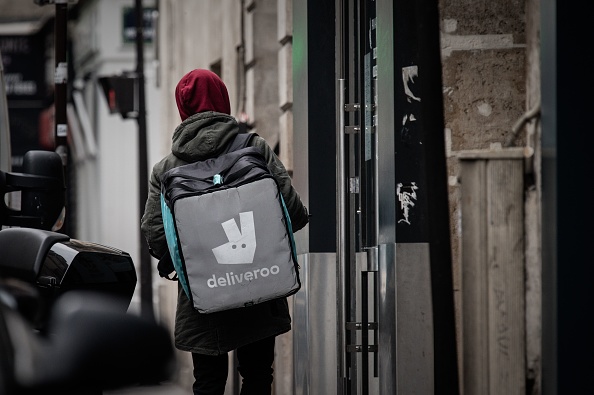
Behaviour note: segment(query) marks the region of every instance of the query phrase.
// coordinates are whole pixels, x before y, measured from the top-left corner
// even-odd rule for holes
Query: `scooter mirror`
[[[23,168],[23,173],[47,178],[55,182],[54,186],[42,188],[26,188],[22,191],[21,204],[21,211],[26,216],[41,217],[41,229],[51,230],[55,231],[61,228],[63,221],[63,213],[65,205],[65,181],[62,161],[60,156],[57,153],[48,151],[29,151],[24,155]]]
[[[55,231],[60,229],[63,223],[66,188],[62,160],[56,152],[35,150],[27,152],[23,157],[23,173],[8,173],[0,172],[0,192],[2,196],[0,203],[0,220],[2,225],[26,227]],[[7,207],[4,197],[5,193],[21,191],[21,211]]]

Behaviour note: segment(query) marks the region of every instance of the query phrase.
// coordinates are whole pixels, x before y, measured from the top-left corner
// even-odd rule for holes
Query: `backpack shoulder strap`
[[[234,140],[230,143],[225,151],[225,153],[236,151],[240,149],[245,148],[249,146],[251,141],[256,135],[256,133],[246,132],[242,132],[237,134]]]

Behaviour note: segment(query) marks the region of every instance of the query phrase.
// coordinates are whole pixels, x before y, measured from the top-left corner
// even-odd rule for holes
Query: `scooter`
[[[47,151],[36,151],[25,154],[23,173],[0,172],[0,191],[2,196],[9,192],[21,191],[21,210],[7,207],[5,199],[0,202],[0,219],[3,225],[12,226],[0,230],[0,395],[53,393],[66,394],[100,394],[105,390],[120,388],[137,384],[156,384],[169,379],[175,368],[174,351],[168,331],[154,321],[127,312],[137,281],[133,260],[126,252],[95,243],[73,239],[56,231],[63,217],[64,195],[65,189],[60,157],[55,153]]]

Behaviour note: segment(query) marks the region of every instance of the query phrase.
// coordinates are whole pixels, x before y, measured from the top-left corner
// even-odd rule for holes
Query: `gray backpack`
[[[181,166],[170,170],[162,175],[161,202],[163,222],[171,259],[179,281],[196,310],[206,313],[249,306],[296,293],[301,287],[291,222],[278,186],[268,168],[264,157],[258,148],[247,146],[254,134],[240,133],[223,154],[218,157]]]

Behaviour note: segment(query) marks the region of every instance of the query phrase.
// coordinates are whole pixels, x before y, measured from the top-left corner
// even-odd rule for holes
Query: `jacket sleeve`
[[[168,250],[161,213],[160,192],[160,181],[154,167],[149,182],[149,189],[147,201],[145,207],[144,213],[141,219],[141,231],[145,238],[149,247],[150,254],[160,260]]]
[[[256,135],[252,143],[252,145],[261,149],[267,162],[268,167],[275,178],[278,184],[290,217],[293,231],[295,232],[306,226],[309,221],[309,217],[307,209],[303,204],[298,193],[292,185],[290,177],[283,164],[263,138]]]

